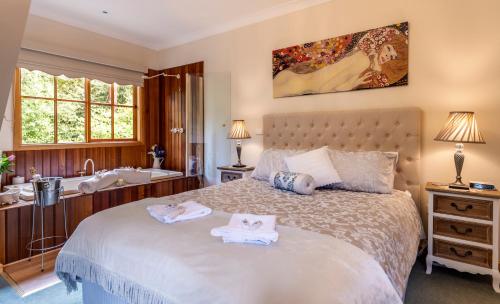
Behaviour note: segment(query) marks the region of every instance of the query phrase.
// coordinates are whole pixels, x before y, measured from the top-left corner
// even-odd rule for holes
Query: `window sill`
[[[28,144],[14,145],[14,151],[42,150],[65,149],[91,148],[112,147],[123,147],[144,146],[145,144],[140,141],[114,141],[112,142],[102,142],[80,143],[56,144]]]

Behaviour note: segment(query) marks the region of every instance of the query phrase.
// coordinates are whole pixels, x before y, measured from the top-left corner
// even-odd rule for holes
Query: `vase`
[[[153,166],[154,169],[161,169],[161,165],[164,160],[164,158],[160,157],[154,157]]]

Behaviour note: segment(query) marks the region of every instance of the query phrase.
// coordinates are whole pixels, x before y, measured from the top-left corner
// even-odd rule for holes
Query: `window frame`
[[[61,98],[57,98],[57,76],[53,75],[54,79],[54,94],[53,98],[45,97],[21,96],[21,68],[16,68],[14,78],[14,87],[15,93],[14,100],[14,137],[13,139],[14,149],[19,151],[26,150],[38,150],[51,149],[74,148],[97,147],[124,146],[132,146],[143,145],[139,135],[140,134],[139,111],[140,107],[138,87],[133,84],[133,98],[132,105],[119,105],[115,99],[115,92],[117,92],[117,84],[114,83],[110,84],[110,102],[106,103],[92,102],[90,94],[91,79],[84,78],[85,101],[70,100]],[[23,98],[35,100],[54,101],[54,143],[42,143],[44,144],[35,143],[31,144],[22,142],[22,102]],[[57,106],[58,102],[70,102],[83,103],[85,106],[85,142],[73,143],[58,143],[58,125]],[[111,139],[93,139],[91,127],[91,105],[111,106]],[[116,108],[133,108],[133,138],[124,139],[122,138],[115,138],[115,122],[114,120]]]

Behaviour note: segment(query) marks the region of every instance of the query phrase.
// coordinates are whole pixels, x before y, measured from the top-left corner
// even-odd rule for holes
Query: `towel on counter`
[[[189,220],[209,215],[213,210],[197,202],[191,200],[177,205],[169,204],[152,205],[147,207],[147,210],[152,217],[159,221],[163,223],[169,224],[181,221]]]
[[[115,169],[114,172],[118,173],[118,178],[122,179],[128,184],[143,184],[150,183],[151,181],[152,172],[151,171],[147,171],[137,170],[133,168],[123,168],[121,169]]]
[[[211,236],[222,237],[225,243],[230,243],[234,242],[239,243],[250,243],[255,244],[268,245],[272,242],[277,242],[279,234],[276,230],[276,215],[233,214],[228,225],[220,227],[214,228],[211,231]]]
[[[87,180],[81,182],[78,186],[78,190],[82,193],[89,194],[108,187],[114,184],[118,180],[118,176],[115,172],[110,171],[102,173],[98,173],[93,177]]]

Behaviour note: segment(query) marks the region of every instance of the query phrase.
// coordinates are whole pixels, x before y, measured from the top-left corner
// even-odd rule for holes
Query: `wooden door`
[[[164,117],[163,122],[164,129],[163,136],[161,140],[166,148],[167,155],[166,157],[165,168],[171,170],[186,172],[186,81],[186,73],[203,75],[203,62],[200,62],[163,70],[169,75],[180,75],[180,78],[174,77],[163,77],[164,99],[162,107]]]

